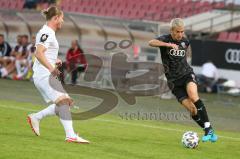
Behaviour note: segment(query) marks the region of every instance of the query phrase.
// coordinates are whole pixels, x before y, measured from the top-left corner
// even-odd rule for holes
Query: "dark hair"
[[[80,46],[78,40],[73,40],[75,41],[78,48],[80,48]]]
[[[55,6],[52,6],[46,9],[42,10],[42,14],[45,18],[47,21],[52,19],[52,17],[57,16],[59,16],[63,14],[63,13],[60,9]]]
[[[0,37],[3,37],[4,39],[4,34],[0,34]]]
[[[28,39],[28,35],[25,34],[20,36],[23,38],[24,38]]]

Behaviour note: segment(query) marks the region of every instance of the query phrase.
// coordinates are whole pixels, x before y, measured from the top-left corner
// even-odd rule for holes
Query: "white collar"
[[[46,24],[42,27],[45,28],[51,32],[55,34],[55,31],[50,27]]]

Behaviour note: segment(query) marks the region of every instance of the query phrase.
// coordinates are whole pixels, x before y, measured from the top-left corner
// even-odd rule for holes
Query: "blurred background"
[[[65,15],[65,22],[62,29],[56,34],[60,45],[60,50],[59,54],[61,58],[66,63],[62,69],[65,73],[62,78],[63,82],[78,84],[81,80],[84,85],[83,75],[88,62],[84,54],[91,54],[100,57],[103,61],[100,76],[95,82],[94,87],[104,87],[111,88],[111,80],[109,76],[109,67],[111,58],[110,53],[125,52],[128,56],[129,60],[136,61],[161,62],[159,49],[147,46],[149,40],[156,37],[161,34],[166,34],[169,30],[169,22],[172,18],[177,17],[183,18],[185,22],[186,28],[185,32],[191,43],[192,52],[187,56],[197,75],[201,86],[199,90],[203,92],[226,93],[236,95],[240,95],[240,66],[240,51],[239,47],[240,39],[240,16],[239,12],[240,0],[133,0],[17,0],[13,1],[5,0],[0,0],[0,32],[3,38],[0,43],[8,42],[10,48],[2,44],[1,51],[1,67],[6,67],[10,73],[4,78],[9,78],[18,80],[23,79],[31,79],[32,72],[30,66],[24,66],[20,61],[21,69],[14,68],[20,63],[9,60],[3,60],[5,56],[15,56],[19,52],[26,52],[25,58],[34,59],[28,56],[34,53],[34,45],[36,32],[40,29],[44,22],[44,18],[41,16],[40,11],[52,5],[56,5],[64,11]],[[127,49],[116,47],[110,52],[105,50],[105,46],[106,42],[111,41],[118,45],[123,40],[129,40],[131,43]],[[70,55],[71,50],[76,47],[81,58],[73,60]],[[78,71],[70,71],[76,67]]]

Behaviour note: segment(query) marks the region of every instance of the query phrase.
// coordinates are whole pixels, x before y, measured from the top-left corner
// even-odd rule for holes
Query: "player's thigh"
[[[47,103],[47,101],[50,102],[57,103],[63,99],[70,98],[68,94],[66,92],[62,87],[60,81],[56,80],[57,81],[51,81],[50,77],[46,77],[44,78],[38,79],[34,79],[34,83],[35,85],[38,89],[44,98]]]
[[[187,83],[186,88],[188,96],[192,101],[192,102],[196,102],[199,98],[198,92],[197,85],[195,82],[191,81]]]
[[[33,81],[35,86],[40,93],[44,99],[46,103],[52,102],[51,101],[51,100],[48,96],[46,92],[46,91],[43,86],[45,84],[41,83],[41,80],[39,79],[34,79]]]
[[[188,95],[186,90],[183,86],[179,87],[181,86],[175,86],[174,88],[173,86],[172,92],[179,102],[182,103],[183,100],[188,98]]]

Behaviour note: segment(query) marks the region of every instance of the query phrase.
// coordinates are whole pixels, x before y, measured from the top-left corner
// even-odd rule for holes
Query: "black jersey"
[[[2,42],[4,43],[0,44],[0,57],[6,56],[10,56],[11,50],[12,50],[10,46],[7,42]]]
[[[185,75],[192,73],[193,73],[193,70],[187,62],[186,54],[189,46],[189,42],[187,38],[183,38],[183,39],[179,41],[173,40],[171,35],[170,34],[159,36],[159,37],[155,39],[168,43],[173,43],[177,45],[179,49],[177,50],[167,47],[160,47],[162,61],[165,66],[165,70],[166,72],[165,74],[168,81],[174,81],[178,79],[179,79]]]

